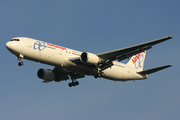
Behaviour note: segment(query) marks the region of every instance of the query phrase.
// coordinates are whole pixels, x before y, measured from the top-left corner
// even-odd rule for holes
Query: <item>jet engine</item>
[[[48,80],[52,81],[53,79],[54,81],[55,75],[52,70],[48,69],[44,69],[42,68],[38,70],[37,75],[40,79]]]
[[[88,64],[90,64],[97,65],[100,61],[101,63],[101,59],[95,54],[94,54],[87,52],[83,52],[80,57],[81,62]]]

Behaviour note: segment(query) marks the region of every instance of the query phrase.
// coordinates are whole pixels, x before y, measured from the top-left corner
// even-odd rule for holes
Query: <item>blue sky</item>
[[[1,56],[1,61],[0,100],[0,120],[7,120],[15,119],[22,120],[36,120],[40,119],[47,120],[55,120],[60,119],[69,120],[76,119],[97,120],[102,119],[107,120],[111,119],[158,120],[179,120],[180,102],[179,72],[180,64],[179,59],[180,52],[179,48],[180,30],[179,24],[180,18],[179,14],[180,10],[180,0],[153,0],[149,1],[139,0],[88,0],[53,0],[49,1],[31,0],[6,0],[1,2],[0,7],[0,34],[1,44],[0,50]],[[72,88],[67,87],[70,81],[58,83],[53,82],[47,84],[43,84],[36,74],[39,68],[44,68],[53,69],[53,66],[35,63],[27,60],[23,60],[24,66],[18,67],[18,60],[5,48],[5,43],[12,38],[21,36],[28,37],[45,41],[77,50],[98,53],[125,47],[167,36],[172,35],[173,39],[157,45],[147,52],[145,64],[145,69],[173,63],[173,67],[167,69],[150,75],[148,79],[140,81],[118,82],[111,81],[104,79],[98,79],[88,76],[82,79],[79,79],[80,85]],[[126,60],[122,62],[128,62]]]

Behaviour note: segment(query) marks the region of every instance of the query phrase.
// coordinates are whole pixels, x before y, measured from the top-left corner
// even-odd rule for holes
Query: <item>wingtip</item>
[[[174,65],[170,64],[165,66],[166,68],[171,67]]]
[[[170,64],[169,67],[173,66],[174,65]]]
[[[169,36],[171,35],[167,36],[169,38],[173,38],[173,36]]]

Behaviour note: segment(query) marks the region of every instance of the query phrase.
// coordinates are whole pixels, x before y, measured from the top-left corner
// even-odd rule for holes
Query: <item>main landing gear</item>
[[[21,60],[22,57],[23,59],[23,56],[22,55],[18,55],[17,58],[20,62],[19,61],[18,65],[21,66],[24,64]]]
[[[99,76],[99,78],[104,76],[106,75],[102,72],[100,72],[95,75],[93,76],[96,78],[98,78]]]
[[[77,77],[76,74],[73,73],[70,75],[72,82],[68,84],[70,88],[71,87],[74,86],[79,85],[79,83],[80,82],[76,81]]]
[[[73,80],[73,82],[68,84],[70,88],[71,87],[74,86],[79,85],[79,82],[77,81],[74,82]]]

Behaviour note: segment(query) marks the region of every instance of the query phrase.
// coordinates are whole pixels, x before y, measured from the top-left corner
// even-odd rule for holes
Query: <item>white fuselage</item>
[[[20,37],[16,38],[21,40],[19,41],[10,41],[6,43],[6,45],[9,50],[10,51],[17,56],[21,56],[22,58],[42,63],[62,68],[67,71],[87,75],[93,75],[97,74],[97,72],[94,68],[84,64],[85,63],[79,64],[77,64],[71,61],[71,59],[81,57],[79,56],[83,53],[82,52],[67,48],[56,45],[49,43],[29,38],[23,37]],[[111,80],[120,81],[132,80],[145,79],[147,78],[147,75],[143,75],[137,74],[137,70],[134,68],[125,64],[119,62],[113,61],[113,66],[110,67],[104,70],[104,74],[103,78],[106,78]]]

